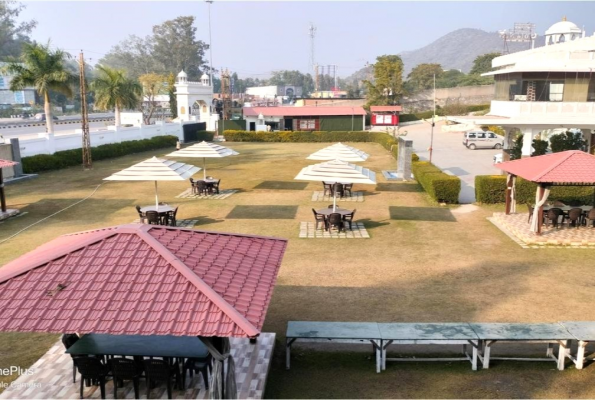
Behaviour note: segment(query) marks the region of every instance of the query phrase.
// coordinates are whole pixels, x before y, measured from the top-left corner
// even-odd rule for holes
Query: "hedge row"
[[[408,122],[417,121],[423,119],[429,119],[433,116],[433,112],[432,110],[426,111],[408,114],[399,114],[399,122]],[[466,106],[462,105],[463,113],[467,113],[479,111],[490,108],[489,104],[483,104],[481,105],[472,105]],[[436,116],[444,116],[448,114],[449,109],[448,105],[443,108],[436,108]]]
[[[147,139],[132,141],[127,141],[119,143],[106,144],[91,148],[91,156],[93,161],[98,161],[146,151],[175,146],[178,140],[178,136],[159,136]],[[82,149],[75,149],[55,152],[53,155],[44,154],[36,155],[22,158],[22,165],[25,173],[37,173],[47,171],[60,169],[73,166],[82,165]]]
[[[483,175],[475,177],[475,189],[476,201],[479,203],[490,204],[505,203],[506,176],[500,175]],[[551,190],[548,200],[557,200],[565,203],[588,204],[592,204],[594,200],[594,187],[553,186]],[[517,204],[523,204],[525,203],[534,204],[537,188],[537,184],[517,177],[515,186],[516,190],[516,200]]]
[[[412,162],[412,171],[415,178],[428,194],[432,198],[437,201],[443,203],[456,204],[459,200],[459,195],[461,188],[461,182],[459,178],[455,176],[449,175],[443,172],[439,168],[428,162],[422,161]]]

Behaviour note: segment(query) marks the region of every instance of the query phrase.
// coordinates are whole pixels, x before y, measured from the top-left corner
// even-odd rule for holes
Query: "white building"
[[[494,71],[482,75],[495,77],[495,95],[488,114],[480,117],[449,117],[448,119],[457,123],[466,124],[462,128],[470,129],[478,126],[495,125],[503,127],[506,132],[505,148],[510,148],[514,137],[518,131],[523,132],[523,156],[529,156],[532,152],[532,141],[538,136],[545,141],[553,134],[572,129],[580,129],[592,152],[595,139],[592,133],[595,128],[595,64],[595,36],[583,37],[585,32],[569,21],[563,21],[555,24],[546,31],[546,46],[501,56],[494,59],[492,65]]]
[[[2,68],[7,64],[0,61],[0,107],[8,107],[16,105],[24,105],[28,106],[35,102],[35,90],[32,88],[28,88],[18,91],[12,91],[9,89],[12,76],[2,72]]]
[[[187,74],[182,70],[177,76],[177,81],[175,85],[176,90],[177,108],[177,117],[176,121],[189,121],[206,122],[207,126],[207,130],[214,131],[219,117],[215,112],[213,105],[213,88],[210,82],[209,76],[204,73],[199,82],[192,82],[187,80]]]

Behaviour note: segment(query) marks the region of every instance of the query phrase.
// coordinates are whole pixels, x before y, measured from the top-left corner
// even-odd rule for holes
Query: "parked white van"
[[[495,134],[494,132],[490,131],[475,130],[464,133],[463,141],[463,145],[469,149],[474,150],[478,148],[485,148],[502,149],[504,142],[504,138]]]

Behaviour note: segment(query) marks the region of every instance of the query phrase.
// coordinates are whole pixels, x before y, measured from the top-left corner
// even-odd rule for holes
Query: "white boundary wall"
[[[146,139],[158,136],[172,135],[178,137],[180,141],[183,141],[183,123],[177,122],[169,123],[157,122],[153,125],[145,125],[130,127],[122,127],[108,126],[107,129],[91,131],[91,146],[94,147],[110,143],[117,143],[127,141]],[[82,131],[77,128],[76,133],[56,135],[45,135],[44,137],[26,138],[20,139],[20,144],[21,156],[25,157],[40,154],[52,154],[57,151],[82,148]],[[195,123],[192,121],[186,123]]]

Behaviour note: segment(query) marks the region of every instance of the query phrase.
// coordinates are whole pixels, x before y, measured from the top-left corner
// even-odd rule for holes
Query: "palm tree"
[[[132,109],[138,107],[142,93],[142,86],[135,80],[127,78],[124,71],[99,65],[97,68],[99,76],[91,83],[91,89],[95,94],[95,106],[104,110],[115,109],[115,125],[120,127],[120,112],[124,109]]]
[[[44,108],[46,120],[46,132],[53,135],[53,127],[52,110],[50,100],[50,91],[61,93],[69,97],[73,96],[72,86],[77,82],[77,77],[68,70],[65,61],[71,55],[58,49],[54,50],[50,49],[49,41],[47,45],[35,44],[23,44],[23,49],[20,58],[20,62],[11,62],[3,69],[9,74],[13,76],[10,82],[10,90],[15,91],[22,90],[29,87],[33,87],[44,100]]]

